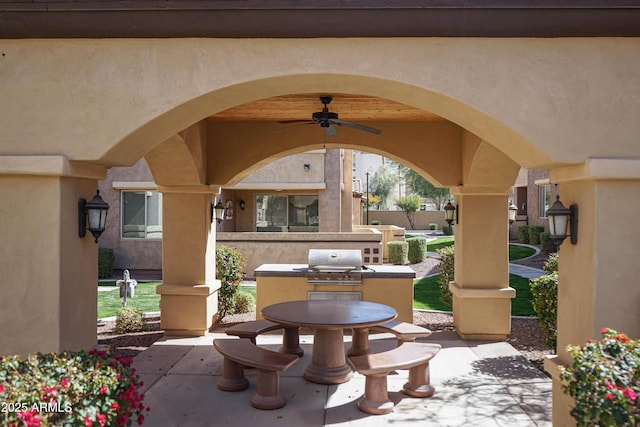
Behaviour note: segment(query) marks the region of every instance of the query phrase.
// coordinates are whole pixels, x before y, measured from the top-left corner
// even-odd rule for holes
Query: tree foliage
[[[421,197],[415,193],[411,195],[407,196],[396,199],[396,205],[404,212],[408,219],[411,229],[415,229],[414,216],[416,211],[420,210],[421,202]]]
[[[398,170],[400,174],[407,182],[410,186],[413,192],[424,198],[431,200],[436,207],[437,210],[441,210],[451,196],[448,188],[437,188],[429,181],[417,172],[403,165],[398,164]]]
[[[379,209],[384,210],[389,208],[389,200],[397,182],[398,184],[398,177],[390,168],[383,164],[375,173],[372,178],[370,183],[372,192],[380,197]]]

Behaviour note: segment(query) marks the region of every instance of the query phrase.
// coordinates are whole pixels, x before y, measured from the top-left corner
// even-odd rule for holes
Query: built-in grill
[[[360,250],[330,249],[310,249],[308,256],[309,263],[307,277],[309,284],[331,284],[354,285],[362,284],[362,254]]]

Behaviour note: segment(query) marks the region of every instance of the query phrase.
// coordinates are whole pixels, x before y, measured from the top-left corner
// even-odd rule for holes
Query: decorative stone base
[[[511,327],[511,299],[515,297],[515,290],[510,287],[491,289],[460,288],[455,282],[451,282],[449,288],[453,295],[453,307],[454,325],[459,336],[464,339],[473,340],[481,340],[504,341],[510,333]]]
[[[162,284],[157,287],[155,292],[161,295],[160,305],[161,313],[161,327],[168,336],[203,336],[212,325],[213,317],[217,311],[217,292],[220,287],[220,281],[216,281],[212,284],[187,286]]]

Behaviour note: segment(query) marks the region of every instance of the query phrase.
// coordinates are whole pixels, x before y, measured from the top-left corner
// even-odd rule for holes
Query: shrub
[[[538,323],[544,337],[544,343],[551,348],[555,348],[557,340],[557,305],[558,275],[557,271],[552,273],[530,280],[530,285],[532,297],[532,306],[538,317]]]
[[[425,260],[427,249],[427,242],[426,238],[422,237],[413,237],[406,240],[408,246],[408,259],[409,263],[414,264],[420,263]]]
[[[568,346],[567,350],[573,362],[567,367],[560,367],[560,376],[563,381],[562,387],[564,392],[575,399],[575,407],[570,411],[578,426],[637,426],[640,421],[640,341],[630,339],[624,334],[605,327],[601,332],[603,336],[601,341],[590,341],[581,346]]]
[[[447,236],[453,235],[453,227],[449,225],[444,225],[442,229],[443,230],[443,234]]]
[[[551,253],[553,254],[549,254],[549,256],[546,262],[543,267],[544,270],[549,273],[558,272],[558,254],[556,253]]]
[[[455,268],[454,264],[455,258],[455,246],[451,245],[452,246],[446,246],[436,250],[440,255],[442,259],[441,266],[441,273],[438,281],[441,293],[441,301],[446,305],[452,307],[452,303],[453,299],[452,294],[449,288],[449,283],[454,281],[454,276]]]
[[[240,285],[244,277],[245,260],[241,253],[235,249],[221,245],[217,245],[216,250],[216,273],[217,277],[221,282],[221,287],[218,292],[218,311],[214,322],[214,326],[222,320],[227,314],[231,314],[235,305],[236,296],[239,291]]]
[[[103,279],[111,277],[113,274],[113,267],[115,256],[113,250],[109,248],[99,248],[98,253],[98,275],[99,279]]]
[[[108,351],[89,351],[40,354],[30,355],[24,360],[17,356],[7,356],[0,359],[0,401],[8,407],[0,413],[1,425],[30,426],[118,426],[131,425],[134,418],[141,425],[144,421],[143,411],[148,410],[143,404],[144,395],[139,392],[139,388],[143,386],[131,365],[133,359],[121,357]]]
[[[381,221],[377,220],[373,220],[372,222],[371,220],[371,225],[381,225]]]
[[[523,225],[518,227],[518,238],[519,242],[524,243],[529,243],[529,226]]]
[[[255,300],[252,294],[246,291],[239,291],[236,297],[234,309],[234,314],[249,313],[255,311]]]
[[[117,311],[116,315],[115,332],[119,334],[134,332],[140,332],[146,330],[146,320],[143,312],[139,308],[133,307],[123,307]]]
[[[529,238],[529,243],[534,244],[540,244],[540,234],[544,231],[544,227],[540,226],[529,226],[528,230]]]
[[[540,233],[540,238],[541,250],[544,255],[548,255],[552,253],[557,252],[558,248],[552,240],[551,240],[549,232],[544,232]]]
[[[430,223],[429,225],[429,229],[432,230],[437,230],[437,224],[435,223]]]
[[[408,263],[408,243],[405,241],[391,241],[387,243],[388,261],[393,264],[398,265],[403,265]]]

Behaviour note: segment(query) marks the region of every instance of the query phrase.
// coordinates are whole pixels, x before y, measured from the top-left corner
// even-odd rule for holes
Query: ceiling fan
[[[313,112],[311,121],[302,121],[302,124],[320,124],[320,127],[323,128],[327,136],[337,136],[338,132],[334,125],[347,127],[372,133],[377,135],[381,134],[381,130],[366,126],[341,120],[338,117],[337,113],[329,111],[328,105],[332,100],[332,96],[324,95],[319,97],[320,101],[323,105],[322,111],[317,112]],[[283,121],[279,123],[287,123],[300,122],[298,119],[293,121]]]

